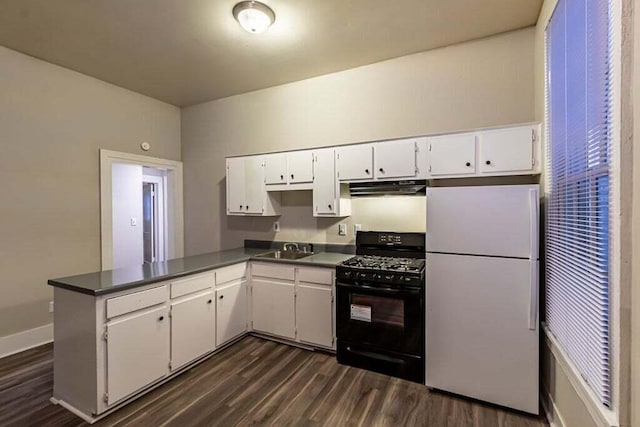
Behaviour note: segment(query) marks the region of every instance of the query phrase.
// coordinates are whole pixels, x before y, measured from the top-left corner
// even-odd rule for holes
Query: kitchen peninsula
[[[293,260],[273,257],[275,247],[263,244],[261,248],[247,247],[203,254],[161,262],[49,280],[48,284],[54,287],[55,327],[54,387],[52,401],[63,406],[89,422],[93,422],[231,344],[250,332],[296,345],[333,351],[335,340],[333,313],[335,266],[352,255],[349,247],[341,247],[342,252],[322,251]],[[306,300],[316,301],[312,310],[306,309]],[[260,294],[260,298],[252,299],[254,291]]]

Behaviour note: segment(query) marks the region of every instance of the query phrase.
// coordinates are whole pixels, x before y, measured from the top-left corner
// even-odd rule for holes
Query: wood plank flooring
[[[337,364],[335,357],[324,353],[312,352],[253,337],[246,338],[97,423],[101,426],[242,426],[255,425],[296,426],[426,426],[435,427],[492,426],[535,427],[548,425],[542,418],[525,415],[437,392],[428,392],[424,386],[391,377]],[[0,426],[74,426],[87,425],[82,420],[64,409],[50,403],[53,377],[52,369],[53,347],[49,344],[0,360]]]

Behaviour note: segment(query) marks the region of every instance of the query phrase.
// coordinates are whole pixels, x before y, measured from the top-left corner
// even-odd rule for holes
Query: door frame
[[[149,167],[166,169],[167,173],[165,190],[167,197],[165,202],[167,207],[166,214],[167,232],[165,236],[167,248],[166,259],[180,258],[184,256],[184,229],[183,206],[183,167],[182,162],[178,161],[115,151],[100,149],[100,200],[101,270],[111,270],[113,265],[113,240],[112,195],[112,163],[120,163],[131,164]]]

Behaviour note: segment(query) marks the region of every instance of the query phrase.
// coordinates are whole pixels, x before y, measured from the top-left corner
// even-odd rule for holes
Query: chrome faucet
[[[294,243],[289,242],[283,244],[283,250],[286,251],[291,251],[295,250],[296,252],[299,251],[299,247],[298,243],[292,242]],[[291,248],[295,248],[296,249],[291,249]]]

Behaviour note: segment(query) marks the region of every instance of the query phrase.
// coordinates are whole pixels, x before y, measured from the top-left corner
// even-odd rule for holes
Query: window
[[[611,114],[611,50],[610,1],[596,0],[559,0],[556,9],[546,30],[547,54],[548,162],[546,180],[547,203],[546,226],[546,320],[548,327],[591,388],[606,406],[611,405],[609,296],[610,298],[609,245]]]

